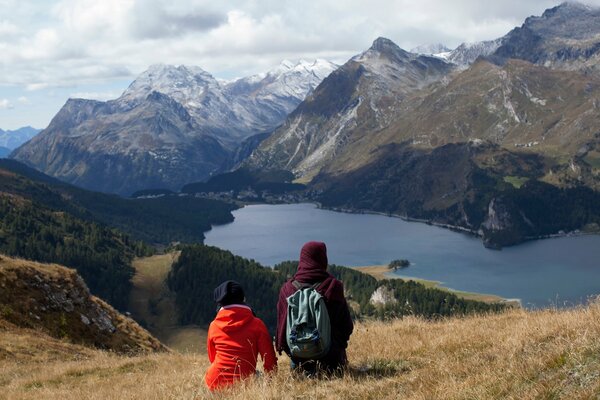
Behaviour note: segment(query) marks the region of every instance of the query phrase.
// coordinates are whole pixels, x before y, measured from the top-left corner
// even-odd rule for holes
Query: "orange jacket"
[[[254,316],[251,309],[244,305],[234,304],[220,308],[214,320],[210,325],[208,332],[207,346],[209,359],[211,364],[205,376],[205,381],[210,391],[225,386],[255,373],[258,353],[263,361],[265,371],[270,372],[276,368],[277,360],[274,350],[272,340],[264,323],[258,318]]]

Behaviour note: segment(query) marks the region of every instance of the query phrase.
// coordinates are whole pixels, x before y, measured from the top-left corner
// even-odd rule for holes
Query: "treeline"
[[[231,211],[238,208],[234,205],[218,201],[185,196],[172,195],[147,199],[127,199],[114,195],[85,190],[57,180],[14,160],[0,160],[0,171],[7,171],[0,175],[0,191],[18,195],[54,210],[67,212],[78,218],[115,227],[137,239],[152,243],[168,244],[175,241],[191,243],[204,241],[203,232],[209,230],[212,224],[221,224],[233,221]]]
[[[358,305],[354,312],[355,317],[374,317],[382,319],[407,315],[416,315],[428,318],[486,312],[503,310],[505,306],[501,304],[490,304],[482,302],[462,299],[449,292],[433,288],[428,288],[417,282],[398,279],[377,280],[369,275],[344,266],[329,265],[328,270],[332,275],[343,282],[346,296],[349,301]],[[395,301],[385,305],[375,305],[371,303],[371,297],[375,291],[382,287],[391,291]],[[298,262],[286,261],[274,267],[284,278],[293,276],[297,268]]]
[[[213,297],[213,289],[223,281],[230,279],[239,281],[244,287],[248,304],[253,307],[254,311],[272,330],[276,322],[276,305],[280,286],[294,274],[297,268],[297,262],[288,261],[278,264],[272,269],[264,267],[252,260],[248,260],[216,247],[197,245],[184,247],[168,278],[169,288],[176,293],[176,301],[181,323],[207,325],[214,317],[216,312]],[[369,275],[345,267],[330,265],[328,271],[343,282],[354,316],[360,318],[365,317],[388,318],[406,315],[417,315],[429,318],[444,316],[460,315],[477,312],[501,311],[505,306],[462,299],[451,293],[437,289],[427,288],[419,283],[397,279],[378,281]],[[375,305],[371,303],[371,295],[382,286],[393,292],[395,302],[384,305]]]
[[[133,257],[153,254],[154,250],[144,242],[168,244],[172,241],[195,242],[204,240],[203,231],[210,229],[211,223],[224,223],[234,220],[231,212],[236,206],[220,202],[191,197],[168,196],[152,199],[130,200],[111,195],[87,191],[59,181],[13,160],[0,160],[0,253],[42,262],[53,262],[76,269],[94,294],[104,299],[122,311],[127,307],[133,272],[131,265]]]
[[[252,170],[245,168],[241,168],[234,171],[218,175],[212,177],[206,182],[196,182],[185,185],[181,190],[184,193],[194,193],[225,192],[232,191],[236,193],[249,188],[259,192],[266,191],[275,194],[304,190],[306,188],[303,184],[291,183],[295,178],[291,172],[283,170]]]
[[[587,224],[592,223],[600,224],[600,193],[583,186],[568,188],[561,188],[542,182],[533,180],[525,183],[520,189],[516,189],[503,193],[506,202],[513,205],[530,222],[522,221],[523,229],[529,229],[526,234],[533,235],[545,235],[554,234],[561,230],[570,231],[581,228]]]
[[[131,241],[126,235],[102,226],[75,218],[67,213],[49,210],[20,197],[3,194],[0,197],[0,252],[9,255],[42,262],[52,262],[76,269],[88,286],[92,293],[104,299],[120,310],[126,310],[133,272],[131,261],[135,255],[148,255],[153,251],[141,242]]]
[[[276,315],[275,311],[279,287],[284,281],[284,277],[269,268],[264,267],[255,261],[236,256],[229,252],[215,247],[202,245],[195,245],[183,247],[177,262],[173,266],[169,274],[167,283],[170,289],[176,293],[176,303],[181,324],[197,324],[203,326],[208,325],[213,319],[216,313],[216,306],[213,300],[213,291],[221,283],[226,280],[238,280],[244,288],[247,301],[259,317],[272,329],[276,323]]]

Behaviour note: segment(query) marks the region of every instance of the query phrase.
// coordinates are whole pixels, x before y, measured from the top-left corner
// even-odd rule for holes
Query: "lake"
[[[316,240],[327,243],[329,263],[348,266],[377,265],[387,264],[394,259],[408,259],[413,265],[401,271],[402,275],[442,282],[444,286],[458,290],[498,295],[502,297],[520,299],[524,307],[569,306],[583,302],[592,295],[600,294],[600,235],[557,238],[533,241],[496,251],[485,248],[479,238],[424,224],[378,215],[341,213],[320,209],[312,204],[288,204],[284,205],[251,205],[234,211],[235,222],[215,227],[207,233],[205,243],[229,250],[235,254],[272,266],[284,260],[297,260],[301,246],[307,241]]]

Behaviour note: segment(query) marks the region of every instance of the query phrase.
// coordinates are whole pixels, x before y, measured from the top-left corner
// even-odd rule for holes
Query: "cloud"
[[[7,99],[0,99],[0,109],[13,109],[14,107],[12,103]]]
[[[50,86],[48,83],[38,82],[34,82],[36,83],[30,83],[25,86],[25,89],[28,91],[36,91],[40,90],[45,89]]]
[[[0,0],[0,85],[15,85],[32,90],[46,88],[108,83],[118,79],[132,79],[150,65],[157,63],[198,65],[217,76],[225,78],[259,72],[278,64],[284,58],[325,58],[340,63],[369,47],[377,36],[388,37],[407,50],[421,44],[441,42],[453,48],[464,41],[488,40],[502,36],[530,15],[540,15],[545,9],[558,4],[561,0],[509,0],[490,2],[475,0],[371,0],[367,2],[360,0],[306,0],[301,3],[277,0],[232,0],[216,2],[212,0],[62,0],[35,1]],[[600,5],[600,0],[590,0],[591,4]]]
[[[148,1],[136,3],[131,13],[132,17],[132,22],[130,31],[134,38],[143,39],[173,38],[189,34],[200,33],[208,31],[217,27],[226,22],[227,18],[226,13],[213,10],[206,6],[202,7],[192,6],[188,8],[172,7],[173,2],[166,3],[160,0],[146,0]]]
[[[5,38],[14,36],[20,32],[20,29],[14,24],[8,21],[4,20],[0,20],[0,36]]]
[[[105,101],[117,98],[121,95],[121,91],[107,91],[105,92],[77,92],[70,95],[71,98],[77,98],[88,99],[92,100]]]
[[[24,96],[20,96],[17,100],[19,103],[24,104],[29,104],[29,100],[28,98]]]

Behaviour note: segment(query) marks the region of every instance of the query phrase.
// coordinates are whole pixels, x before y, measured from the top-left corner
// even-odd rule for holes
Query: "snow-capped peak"
[[[466,42],[462,44],[448,54],[440,55],[448,61],[463,67],[465,67],[473,63],[479,56],[488,56],[498,49],[502,43],[502,38],[499,39],[479,42]]]
[[[230,93],[251,95],[255,98],[262,98],[274,96],[286,98],[289,97],[298,99],[302,101],[308,93],[312,90],[326,77],[338,67],[336,64],[320,59],[310,61],[304,60],[299,60],[296,62],[285,60],[275,68],[267,72],[240,79],[227,85],[227,89]]]
[[[150,67],[134,80],[120,98],[126,100],[145,98],[150,92],[154,91],[162,93],[184,102],[190,98],[197,96],[210,88],[218,88],[220,83],[210,74],[199,67],[194,66],[155,64]]]
[[[436,43],[434,44],[423,44],[416,47],[410,50],[411,54],[412,53],[427,55],[437,55],[445,53],[450,52],[450,49],[444,45],[440,43]]]
[[[294,67],[295,65],[294,63],[289,60],[285,59],[280,63],[280,67],[283,69],[290,69]]]

